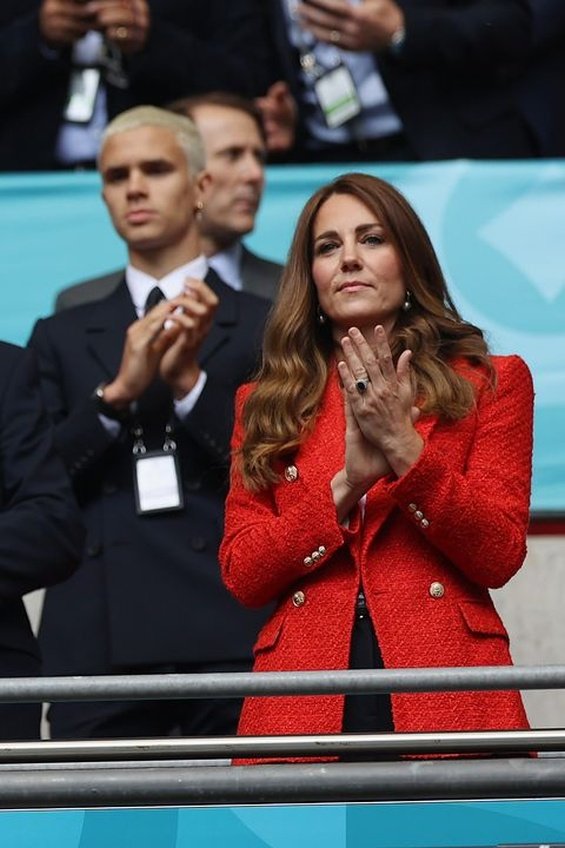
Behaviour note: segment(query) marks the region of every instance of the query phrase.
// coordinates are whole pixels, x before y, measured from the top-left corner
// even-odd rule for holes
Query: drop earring
[[[405,294],[405,299],[402,308],[404,312],[408,312],[412,307],[412,303],[411,298],[412,297],[411,293],[408,289]]]
[[[318,303],[316,314],[317,320],[320,325],[324,325],[327,321],[327,317],[322,310],[319,304]]]
[[[195,205],[195,214],[197,214],[201,213],[204,207],[204,205],[202,200],[198,200]]]

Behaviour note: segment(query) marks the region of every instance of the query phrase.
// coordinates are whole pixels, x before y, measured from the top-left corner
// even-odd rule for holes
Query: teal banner
[[[0,845],[12,848],[175,848],[311,848],[318,846],[325,848],[472,848],[502,846],[546,848],[565,844],[565,800],[527,800],[486,802],[432,802],[349,804],[168,808],[155,809],[53,810],[30,812],[0,812]]]
[[[565,270],[565,161],[521,162],[473,162],[461,161],[407,165],[362,166],[366,171],[380,175],[397,186],[416,207],[430,233],[457,304],[465,317],[485,329],[494,352],[522,354],[534,373],[536,400],[533,511],[565,513]],[[55,292],[71,283],[121,267],[126,253],[111,227],[101,201],[99,180],[95,173],[58,173],[39,175],[5,175],[0,177],[0,227],[4,277],[3,284],[4,309],[0,318],[0,338],[24,344],[37,317],[51,313]],[[356,166],[330,166],[270,167],[266,192],[256,230],[248,240],[249,247],[268,257],[284,261],[298,214],[308,196],[323,183]]]

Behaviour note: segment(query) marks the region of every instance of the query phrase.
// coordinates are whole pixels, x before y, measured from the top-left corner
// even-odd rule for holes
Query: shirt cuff
[[[207,372],[201,371],[193,389],[182,398],[174,401],[174,407],[175,413],[180,420],[185,419],[193,409],[197,402],[205,386],[207,379]]]

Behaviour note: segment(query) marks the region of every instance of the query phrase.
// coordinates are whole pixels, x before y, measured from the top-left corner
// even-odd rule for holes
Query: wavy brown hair
[[[320,188],[306,204],[299,218],[275,304],[268,320],[263,343],[263,357],[256,384],[245,403],[243,413],[244,437],[239,456],[245,486],[253,490],[265,488],[278,480],[281,463],[289,460],[312,427],[324,391],[335,348],[329,323],[320,324],[317,316],[318,300],[312,276],[314,222],[321,207],[330,196],[344,194],[357,198],[378,218],[386,237],[397,251],[406,288],[411,294],[411,309],[399,313],[390,343],[394,362],[406,348],[412,351],[411,366],[418,403],[423,413],[435,413],[447,420],[457,420],[466,415],[474,404],[475,392],[472,383],[450,366],[454,359],[463,359],[475,366],[479,365],[487,379],[494,380],[487,345],[480,329],[462,320],[451,298],[431,241],[419,217],[401,193],[382,179],[360,173],[349,173]]]

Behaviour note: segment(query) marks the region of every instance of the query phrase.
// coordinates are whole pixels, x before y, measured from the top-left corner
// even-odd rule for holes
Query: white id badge
[[[314,84],[316,95],[328,127],[333,128],[340,126],[359,114],[361,110],[361,106],[357,91],[352,77],[346,66],[342,64],[320,76]]]
[[[175,452],[154,451],[133,457],[134,484],[137,514],[141,515],[151,513],[183,509],[183,498],[177,458]]]
[[[65,108],[64,117],[66,121],[78,123],[89,123],[93,116],[96,98],[100,84],[101,75],[99,70],[95,68],[74,69],[71,74],[67,104]]]

